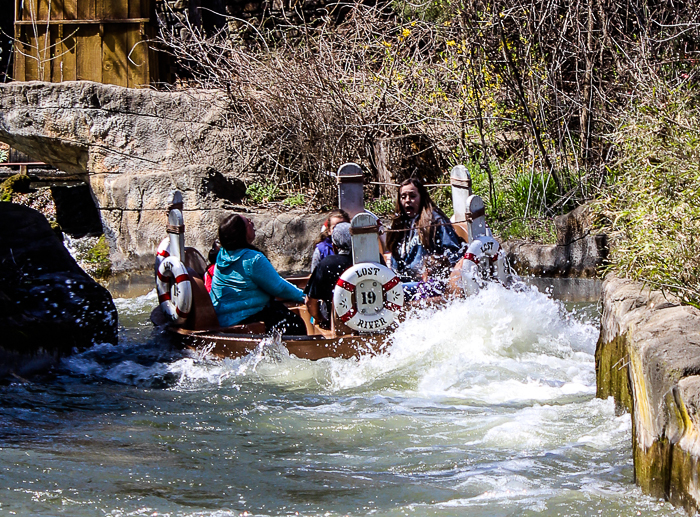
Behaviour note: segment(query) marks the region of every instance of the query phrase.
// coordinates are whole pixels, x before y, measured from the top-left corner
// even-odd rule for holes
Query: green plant
[[[523,217],[544,214],[546,207],[551,206],[556,199],[557,189],[554,181],[543,173],[531,172],[517,175],[512,182],[510,188],[510,196],[512,199],[512,210],[515,214]]]
[[[91,268],[90,267],[92,276],[105,279],[111,275],[111,261],[109,257],[109,249],[104,235],[102,235],[94,246],[85,253],[84,261],[89,264],[93,264],[97,267]]]
[[[454,213],[454,209],[452,201],[452,187],[448,186],[443,187],[433,187],[429,189],[430,196],[440,209],[450,218]]]
[[[9,150],[7,149],[0,149],[0,163],[6,162],[8,160],[9,156]]]
[[[296,193],[286,198],[282,203],[286,206],[293,207],[297,207],[304,206],[306,202],[304,194],[300,193]]]
[[[267,203],[275,200],[280,196],[281,191],[277,185],[273,183],[253,182],[246,187],[246,196],[255,203]]]
[[[603,191],[593,206],[600,229],[608,235],[611,245],[608,270],[615,271],[619,275],[646,283],[654,288],[672,291],[687,303],[700,307],[700,206],[696,200],[700,188],[700,115],[697,93],[666,89],[663,84],[655,84],[653,90],[626,110],[626,115],[614,135],[618,159],[612,168],[618,180]]]
[[[367,210],[371,211],[373,213],[378,216],[382,216],[393,215],[395,208],[393,199],[384,196],[382,197],[368,200],[366,203]]]

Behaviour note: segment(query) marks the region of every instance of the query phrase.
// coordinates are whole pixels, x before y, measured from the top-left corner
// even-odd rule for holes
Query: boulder
[[[151,268],[158,244],[166,235],[167,211],[171,190],[183,191],[187,244],[206,255],[215,236],[219,222],[229,213],[245,212],[259,225],[257,244],[268,253],[273,265],[283,271],[300,271],[308,268],[311,254],[311,242],[323,216],[304,216],[302,212],[264,216],[238,204],[245,194],[245,180],[250,154],[236,147],[242,139],[237,138],[235,124],[230,123],[227,96],[215,91],[186,91],[162,92],[81,81],[56,83],[29,82],[0,85],[0,139],[32,157],[71,173],[87,174],[91,194],[96,202],[109,248],[113,272]],[[78,225],[71,221],[76,233],[93,234],[95,224]],[[310,227],[310,235],[303,233]]]
[[[590,205],[582,205],[569,213],[555,218],[555,225],[557,232],[557,244],[545,245],[519,240],[506,241],[502,245],[508,261],[518,274],[548,277],[573,277],[592,278],[596,277],[598,268],[604,263],[608,252],[606,235],[593,232]]]
[[[224,173],[236,169],[235,135],[230,134],[227,121],[228,98],[218,91],[191,91],[159,92],[148,89],[133,89],[86,81],[56,83],[32,82],[14,82],[0,85],[0,140],[33,158],[50,164],[63,171],[76,174],[87,173],[133,173],[172,172],[194,164],[212,167]]]
[[[47,368],[61,357],[98,343],[117,343],[117,312],[109,292],[80,269],[44,216],[36,210],[20,205],[0,201],[0,326],[3,336],[0,346],[0,379],[12,374],[23,377]]]
[[[608,275],[603,284],[601,330],[596,352],[597,395],[602,398],[613,396],[620,411],[626,409],[632,413],[633,429],[632,440],[635,480],[644,492],[656,497],[662,497],[694,514],[700,507],[700,480],[697,475],[700,462],[700,309],[681,305],[677,298],[648,288],[639,283]]]

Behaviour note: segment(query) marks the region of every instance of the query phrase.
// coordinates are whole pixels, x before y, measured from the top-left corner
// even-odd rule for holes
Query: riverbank
[[[665,499],[694,515],[700,508],[700,480],[697,473],[700,463],[700,310],[681,304],[679,299],[645,287],[641,284],[609,275],[603,284],[601,297],[603,310],[600,336],[596,351],[597,397],[614,397],[618,411],[628,410],[632,416],[632,444],[635,480],[645,493]]]

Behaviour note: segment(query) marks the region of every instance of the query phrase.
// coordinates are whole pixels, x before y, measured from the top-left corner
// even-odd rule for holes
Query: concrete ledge
[[[698,431],[700,424],[700,310],[682,305],[675,297],[650,290],[641,284],[608,275],[603,285],[601,331],[596,353],[597,395],[601,397],[613,396],[619,409],[631,411],[633,422],[633,451],[635,480],[644,492],[656,497],[662,497],[694,514],[700,507],[700,435]]]

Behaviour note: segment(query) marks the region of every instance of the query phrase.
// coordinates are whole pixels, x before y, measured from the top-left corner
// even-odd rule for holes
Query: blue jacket
[[[272,298],[276,297],[295,302],[304,302],[303,292],[280,276],[266,257],[260,252],[245,248],[230,252],[222,248],[218,255],[210,296],[221,326],[228,326],[235,325],[262,310]]]
[[[420,237],[416,226],[418,218],[414,218],[409,229],[397,246],[398,258],[392,255],[391,262],[391,268],[396,272],[403,282],[420,281],[422,276],[422,271],[425,259],[430,255],[444,255],[453,267],[463,255],[465,244],[459,237],[448,220],[434,212],[432,220],[434,224],[438,224],[435,239],[435,249],[430,252],[423,247],[420,241]]]
[[[322,241],[317,244],[313,253],[312,257],[311,268],[310,270],[312,274],[317,266],[323,258],[334,254],[331,237],[329,236]]]

